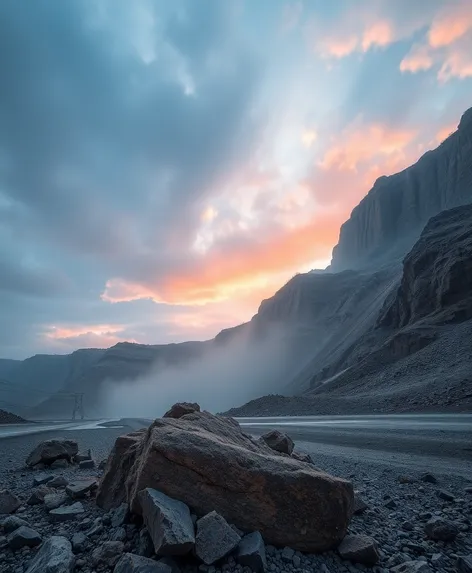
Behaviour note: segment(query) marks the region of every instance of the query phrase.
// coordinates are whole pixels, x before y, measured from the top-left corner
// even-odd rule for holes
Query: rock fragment
[[[9,514],[13,513],[21,506],[21,502],[17,496],[8,490],[4,489],[5,490],[0,490],[0,514]]]
[[[59,493],[51,493],[44,496],[44,505],[48,511],[56,509],[69,502],[69,498],[65,492],[61,492]]]
[[[24,547],[35,547],[41,544],[42,540],[41,536],[38,532],[27,526],[21,526],[8,535],[8,544],[11,549],[15,551],[20,549]]]
[[[373,566],[379,561],[380,557],[377,544],[373,538],[363,535],[347,535],[338,547],[338,551],[341,557],[354,563],[358,563],[369,566]]]
[[[266,443],[268,447],[275,451],[286,454],[291,455],[294,447],[294,443],[290,437],[286,434],[277,430],[273,430],[261,436],[261,440]]]
[[[46,465],[50,465],[57,460],[64,459],[67,461],[71,461],[74,456],[78,453],[78,446],[76,441],[59,438],[43,441],[38,444],[29,455],[26,461],[26,464],[31,467],[41,463]]]
[[[73,499],[81,499],[85,498],[87,493],[97,488],[98,484],[97,480],[93,478],[89,478],[75,481],[67,485],[65,490],[68,495]]]
[[[118,541],[107,541],[95,548],[91,557],[92,564],[96,567],[99,566],[114,567],[120,559],[124,549],[123,543]]]
[[[196,412],[200,412],[200,408],[199,404],[195,403],[181,402],[183,403],[176,403],[164,414],[163,418],[172,418],[177,419],[182,417],[182,416]]]
[[[427,536],[432,540],[437,541],[450,542],[454,540],[459,532],[457,526],[453,523],[439,517],[433,517],[426,523],[424,529]]]
[[[267,567],[265,547],[263,539],[259,532],[253,532],[243,537],[238,545],[235,557],[236,561],[244,567],[248,567],[256,573],[261,573],[265,571]]]
[[[472,553],[471,555],[465,556],[458,556],[456,562],[456,568],[458,572],[459,573],[472,573]]]
[[[49,514],[51,521],[56,523],[59,522],[70,521],[75,519],[79,517],[84,513],[84,509],[82,503],[77,502],[69,506],[62,507],[49,511]]]
[[[236,548],[240,541],[240,537],[230,526],[223,517],[215,511],[213,511],[197,521],[197,533],[195,541],[195,551],[197,556],[207,565],[211,565],[228,554]]]
[[[129,553],[125,553],[119,560],[115,566],[114,573],[172,573],[172,569],[167,564],[160,562],[141,556]]]
[[[74,557],[70,543],[65,537],[57,536],[53,536],[43,543],[40,549],[27,568],[26,573],[72,573],[74,568]]]

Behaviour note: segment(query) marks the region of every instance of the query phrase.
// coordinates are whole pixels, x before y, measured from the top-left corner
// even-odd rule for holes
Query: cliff
[[[401,259],[418,237],[427,221],[433,216],[446,209],[472,202],[472,108],[463,114],[457,130],[444,141],[438,148],[423,155],[416,164],[395,175],[380,177],[366,196],[352,212],[351,216],[341,227],[338,245],[334,248],[331,270],[336,271],[381,264],[383,262]]]

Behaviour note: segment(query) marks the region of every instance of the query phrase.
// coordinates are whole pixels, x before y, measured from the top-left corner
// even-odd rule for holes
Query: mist
[[[286,384],[288,348],[286,333],[283,328],[274,326],[264,338],[255,340],[254,334],[249,328],[235,335],[233,339],[223,345],[219,345],[212,341],[208,342],[208,347],[202,356],[182,365],[169,367],[157,362],[147,374],[136,379],[117,381],[108,380],[103,384],[99,399],[99,409],[106,417],[159,417],[173,404],[180,401],[198,402],[202,408],[213,412],[224,411],[265,394],[280,391]]]

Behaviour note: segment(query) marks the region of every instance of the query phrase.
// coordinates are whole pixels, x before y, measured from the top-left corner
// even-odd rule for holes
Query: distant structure
[[[84,418],[83,397],[84,393],[78,393],[73,395],[74,397],[74,405],[72,417],[72,420],[76,420],[76,415],[78,414],[80,415],[80,419],[83,420]]]

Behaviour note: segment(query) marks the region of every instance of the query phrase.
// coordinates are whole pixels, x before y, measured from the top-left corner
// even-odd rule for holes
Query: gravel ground
[[[359,496],[367,506],[362,514],[353,516],[349,533],[367,535],[377,542],[380,553],[380,561],[373,569],[341,559],[337,551],[319,555],[307,555],[281,548],[266,547],[268,571],[275,573],[340,573],[372,570],[378,573],[387,573],[403,562],[414,561],[417,567],[423,562],[423,568],[410,571],[455,572],[457,556],[472,554],[472,467],[470,479],[453,475],[447,476],[432,472],[438,483],[423,482],[420,474],[410,473],[401,475],[397,468],[326,455],[318,455],[315,464],[323,470],[351,480]],[[40,472],[24,469],[24,460],[33,447],[42,440],[58,436],[57,431],[39,435],[18,437],[0,440],[0,488],[7,488],[20,497],[23,504],[15,515],[22,518],[45,539],[53,535],[62,535],[71,540],[74,534],[83,534],[83,547],[75,548],[76,562],[74,571],[81,573],[112,571],[116,555],[122,550],[149,555],[149,538],[139,521],[114,527],[110,524],[112,516],[97,508],[92,497],[81,500],[85,510],[79,519],[63,523],[51,524],[45,506],[25,504],[33,488],[33,478]],[[107,456],[117,436],[124,433],[124,429],[108,429],[61,432],[66,438],[78,440],[80,450],[92,449],[95,458],[98,462]],[[0,546],[0,573],[24,573],[38,548],[25,548],[15,551]],[[433,541],[425,535],[425,523],[435,516],[454,524],[457,534],[453,542]],[[208,567],[192,562],[180,563],[181,568],[187,573],[201,572],[206,573],[249,572],[230,557],[216,567]],[[46,472],[64,476],[69,481],[84,477],[99,477],[100,470],[83,470],[70,467]],[[118,550],[99,563],[93,556],[93,550],[111,540],[118,541]]]

